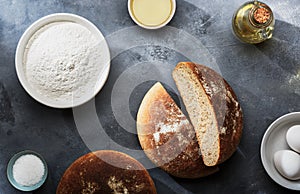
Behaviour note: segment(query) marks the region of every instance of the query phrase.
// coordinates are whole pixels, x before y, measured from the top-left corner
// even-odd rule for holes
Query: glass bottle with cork
[[[256,1],[251,1],[247,2],[240,7],[235,13],[232,20],[232,25],[233,31],[237,38],[244,42],[248,43],[253,44],[259,43],[271,38],[274,28],[275,20],[272,11],[269,6],[264,3],[254,0]]]

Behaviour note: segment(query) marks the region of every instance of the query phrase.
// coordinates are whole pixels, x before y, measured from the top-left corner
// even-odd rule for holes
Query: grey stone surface
[[[6,166],[9,160],[16,152],[26,149],[30,149],[42,154],[48,163],[49,176],[45,185],[34,193],[54,193],[60,178],[68,166],[81,155],[97,149],[116,149],[129,154],[141,161],[147,167],[157,187],[158,193],[253,193],[261,194],[268,193],[295,193],[283,188],[272,181],[263,168],[260,159],[260,142],[267,127],[278,117],[286,113],[300,110],[299,102],[300,98],[300,0],[276,1],[265,1],[274,10],[276,19],[274,38],[258,45],[247,45],[236,40],[231,31],[231,15],[245,1],[237,0],[214,0],[210,1],[198,0],[177,0],[177,10],[174,18],[167,27],[156,31],[142,30],[133,23],[128,14],[126,0],[101,0],[97,1],[79,0],[50,0],[46,1],[28,0],[0,0],[0,171],[0,194],[23,193],[11,187],[6,177]],[[208,177],[194,180],[185,180],[172,177],[157,168],[153,168],[141,150],[134,127],[137,110],[144,94],[156,80],[162,81],[171,93],[177,103],[182,105],[169,72],[179,61],[191,60],[208,65],[223,75],[236,92],[244,111],[244,134],[238,150],[230,159],[220,166],[220,172]],[[112,56],[110,74],[106,84],[94,100],[78,108],[64,110],[50,108],[38,103],[27,94],[18,81],[14,65],[15,50],[19,39],[28,26],[40,17],[57,12],[66,12],[80,15],[88,19],[98,27],[107,39]]]

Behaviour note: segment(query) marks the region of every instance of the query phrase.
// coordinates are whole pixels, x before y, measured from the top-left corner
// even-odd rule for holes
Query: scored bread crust
[[[218,167],[208,167],[204,165],[193,127],[185,116],[161,84],[158,81],[147,93],[141,103],[137,116],[137,128],[138,136],[141,146],[150,160],[157,166],[158,166],[173,176],[184,178],[197,178],[207,176],[217,171]]]
[[[156,191],[154,183],[146,169],[138,161],[131,157],[120,152],[109,150],[99,150],[101,151],[92,152],[85,155],[76,160],[65,172],[60,181],[55,194],[91,194],[114,193],[156,194]]]
[[[213,166],[221,163],[228,159],[236,150],[241,138],[242,134],[243,119],[241,107],[233,90],[227,82],[226,80],[213,70],[203,65],[197,64],[190,62],[180,62],[175,68],[172,74],[180,93],[194,127],[203,157],[204,163],[209,166]],[[195,122],[198,120],[202,119],[199,111],[199,116],[192,114],[193,110],[193,106],[201,106],[196,103],[204,103],[199,101],[195,101],[193,105],[187,100],[186,95],[180,80],[180,75],[183,75],[189,78],[187,87],[194,88],[199,91],[204,91],[206,96],[202,99],[206,99],[208,103],[204,105],[209,110],[213,110],[209,113],[212,115],[209,121],[204,121],[211,124],[216,128],[218,138],[217,142],[211,142],[207,143],[208,138],[206,138],[204,143],[203,137],[210,132],[210,128],[201,126],[201,122]],[[217,153],[216,158],[212,159],[207,150],[212,144],[216,144],[218,148],[214,153]],[[196,100],[198,96],[194,96]]]

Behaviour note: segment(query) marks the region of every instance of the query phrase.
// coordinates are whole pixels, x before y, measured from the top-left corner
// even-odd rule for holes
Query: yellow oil
[[[173,6],[172,4],[172,0],[132,0],[131,7],[132,12],[135,19],[140,23],[146,26],[158,26],[162,24],[168,20],[172,13]]]
[[[268,6],[263,3],[256,1],[250,1],[241,6],[236,12],[233,17],[232,24],[233,31],[236,36],[242,41],[248,43],[254,44],[259,43],[271,38],[274,27],[275,19],[274,21],[272,11],[271,14],[271,18],[269,22],[267,24],[263,25],[256,25],[251,22],[251,11],[259,6],[264,7],[268,7],[266,8],[270,9]]]

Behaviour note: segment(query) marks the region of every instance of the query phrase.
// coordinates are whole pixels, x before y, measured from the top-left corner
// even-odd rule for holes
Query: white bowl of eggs
[[[262,140],[261,147],[261,159],[264,167],[267,172],[272,179],[276,182],[282,186],[292,190],[300,190],[300,112],[294,112],[282,116],[276,120],[269,126],[264,135]]]

